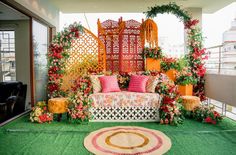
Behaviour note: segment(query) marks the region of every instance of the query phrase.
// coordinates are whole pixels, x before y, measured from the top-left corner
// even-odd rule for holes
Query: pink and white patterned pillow
[[[97,93],[102,91],[101,83],[100,82],[99,77],[103,76],[105,75],[90,75],[90,78],[93,89],[93,93]]]
[[[130,81],[128,89],[128,91],[135,92],[144,92],[142,93],[146,92],[146,84],[149,77],[144,75],[131,75]]]
[[[146,86],[146,92],[153,93],[155,93],[155,89],[158,83],[158,76],[149,76]]]
[[[103,77],[99,77],[100,83],[101,81],[102,91],[103,93],[112,92],[119,92],[121,91],[118,84],[117,76],[101,76]]]

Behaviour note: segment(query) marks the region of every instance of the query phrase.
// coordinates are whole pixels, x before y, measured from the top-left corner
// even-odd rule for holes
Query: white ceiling
[[[29,17],[12,8],[6,5],[1,2],[0,3],[0,20],[24,20],[29,19]]]
[[[50,0],[53,6],[54,4],[61,12],[66,13],[118,13],[122,12],[125,13],[140,12],[144,12],[148,10],[148,7],[159,5],[167,4],[170,2],[174,2],[178,5],[182,6],[184,8],[202,8],[204,14],[205,13],[212,13],[232,3],[232,2],[236,2],[236,0]]]

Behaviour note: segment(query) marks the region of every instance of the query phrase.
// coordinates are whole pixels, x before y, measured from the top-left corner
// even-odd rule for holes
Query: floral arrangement
[[[201,31],[200,30],[196,25],[191,25],[190,30],[189,28],[187,32],[188,36],[188,48],[190,51],[188,55],[188,59],[192,74],[193,74],[193,76],[197,81],[196,85],[194,85],[194,95],[200,97],[201,100],[205,100],[206,99],[204,89],[205,79],[204,81],[204,76],[206,72],[206,69],[204,65],[204,61],[209,57],[207,57],[205,48],[202,48],[202,40],[203,40]],[[197,22],[193,22],[193,24],[195,23]]]
[[[92,105],[92,100],[88,97],[91,93],[92,95],[92,85],[90,80],[88,76],[82,76],[84,77],[79,77],[75,82],[74,87],[73,85],[72,91],[69,95],[69,100],[68,111],[70,123],[71,122],[77,123],[88,122],[91,117],[91,114],[89,110]]]
[[[162,101],[160,108],[160,123],[162,124],[166,124],[177,125],[182,123],[183,119],[182,113],[181,112],[182,106],[179,101],[180,101],[179,95],[178,92],[177,87],[172,80],[168,80],[170,79],[164,74],[160,74],[159,78],[159,82],[156,88],[156,92],[162,95],[163,98]]]
[[[163,57],[161,63],[161,69],[165,72],[171,69],[178,69],[178,59],[177,58],[167,57]]]
[[[197,82],[194,86],[194,95],[198,96],[201,100],[205,100],[206,99],[204,90],[204,86],[205,80],[204,82],[204,77],[206,70],[204,66],[204,60],[208,57],[205,55],[206,51],[203,47],[202,43],[203,39],[202,35],[201,30],[197,25],[199,21],[195,19],[194,19],[189,15],[187,11],[183,10],[179,6],[174,3],[170,3],[165,5],[159,6],[150,7],[148,11],[145,13],[148,19],[149,17],[154,18],[159,13],[163,14],[164,13],[171,13],[175,15],[183,22],[188,35],[187,38],[187,44],[189,52],[188,51],[187,58],[191,68],[191,71],[194,77],[197,81]],[[165,72],[168,68],[165,65],[163,67]]]
[[[188,67],[184,67],[182,70],[177,72],[176,75],[176,84],[182,85],[195,84],[196,84],[197,81],[193,76],[190,69]]]
[[[162,58],[162,51],[160,47],[151,48],[147,47],[146,46],[143,50],[143,54],[144,58],[147,58],[160,59]]]
[[[120,73],[120,75],[119,73],[117,77],[119,86],[122,90],[123,89],[129,88],[128,87],[130,80],[131,73]]]
[[[79,37],[83,32],[83,28],[81,24],[75,22],[68,27],[63,30],[55,35],[52,42],[49,47],[49,51],[47,56],[48,58],[48,85],[47,85],[49,97],[53,97],[64,96],[66,92],[64,92],[60,89],[62,80],[61,78],[65,71],[64,70],[65,61],[69,56],[67,52],[66,53],[66,49],[68,49],[71,47],[72,41],[75,38],[79,38]]]
[[[32,112],[30,114],[30,121],[32,122],[43,123],[47,122],[49,123],[53,121],[53,114],[48,112],[48,110],[47,105],[45,101],[41,101],[43,102],[37,102],[37,105],[36,103],[35,107],[32,108]]]
[[[214,107],[204,106],[197,106],[199,107],[195,107],[193,111],[192,116],[195,120],[200,121],[206,123],[212,124],[216,124],[222,120],[223,118],[219,113],[214,110]]]

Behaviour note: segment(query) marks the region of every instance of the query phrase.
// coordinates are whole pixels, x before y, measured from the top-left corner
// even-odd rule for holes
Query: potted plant
[[[163,72],[165,72],[166,75],[173,81],[177,80],[176,79],[176,74],[178,67],[178,63],[177,58],[167,57],[163,57],[161,63],[161,68]]]
[[[177,72],[176,77],[176,84],[178,84],[178,88],[180,95],[189,95],[191,96],[193,92],[193,85],[197,83],[197,79],[194,78],[189,68],[188,67],[184,67],[182,70]]]
[[[145,47],[143,51],[143,55],[145,60],[146,60],[146,70],[153,71],[160,71],[160,60],[162,57],[162,51],[160,47],[151,48],[147,47]]]

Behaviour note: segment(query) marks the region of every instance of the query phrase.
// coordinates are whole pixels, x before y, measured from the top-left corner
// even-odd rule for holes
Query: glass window
[[[0,70],[0,81],[14,81],[16,80],[16,76],[15,59],[15,31],[1,31],[0,29],[0,63],[1,61]]]

